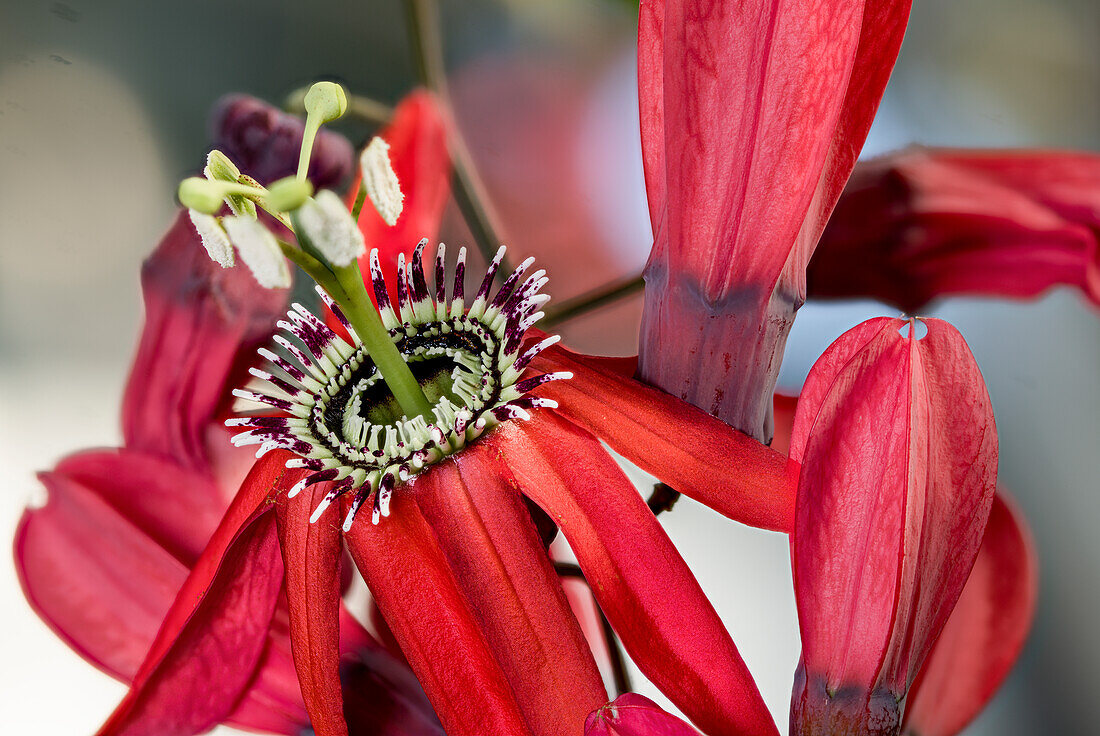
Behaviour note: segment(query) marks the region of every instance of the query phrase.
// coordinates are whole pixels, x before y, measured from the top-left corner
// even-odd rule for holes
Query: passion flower
[[[423,252],[428,240],[421,240],[408,264],[398,258],[398,310],[393,310],[376,250],[371,253],[371,279],[382,322],[431,404],[429,415],[406,416],[388,391],[366,346],[337,303],[320,287],[316,289],[352,339],[348,342],[299,303],[277,325],[302,345],[305,350],[284,336],[274,338],[293,358],[288,360],[263,347],[258,351],[278,373],[252,368],[250,373],[268,384],[261,390],[235,390],[237,397],[267,404],[290,416],[252,416],[229,419],[227,426],[247,428],[233,439],[236,445],[260,444],[257,458],[278,447],[297,454],[285,466],[312,470],[289,491],[290,498],[317,482],[334,482],[311,516],[314,523],[334,500],[351,491],[356,495],[342,527],[348,532],[359,508],[373,494],[372,523],[388,515],[395,485],[459,450],[504,419],[530,419],[529,408],[558,406],[555,400],[525,395],[545,382],[572,377],[570,372],[556,372],[520,379],[531,358],[558,340],[549,337],[521,352],[523,337],[542,315],[538,308],[550,298],[539,290],[548,282],[543,269],[526,275],[534,259],[526,259],[492,295],[493,283],[506,249],[500,247],[467,311],[464,294],[465,248],[459,249],[449,296],[447,292],[446,246],[440,243],[435,258],[434,292],[429,290],[423,267]]]

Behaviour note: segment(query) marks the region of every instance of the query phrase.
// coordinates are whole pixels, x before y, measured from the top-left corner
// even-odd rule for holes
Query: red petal
[[[377,248],[390,297],[395,300],[397,292],[396,267],[398,254],[404,253],[407,259],[419,241],[425,237],[433,239],[437,236],[444,208],[450,192],[450,158],[447,146],[445,117],[436,98],[427,90],[415,90],[407,95],[397,107],[392,122],[378,134],[390,145],[390,159],[404,195],[404,209],[395,226],[387,225],[367,200],[360,215],[359,224],[368,248],[368,254],[361,258],[360,265],[364,274],[369,274],[369,249]],[[358,177],[348,194],[353,198],[358,188]],[[434,249],[427,249],[426,256],[434,259]]]
[[[574,617],[576,618],[590,650],[601,672],[610,672],[611,662],[607,638],[604,629],[602,615],[587,583],[582,578],[562,576],[561,583]]]
[[[572,371],[573,379],[548,383],[539,392],[560,402],[559,413],[607,442],[615,451],[671,487],[737,521],[763,528],[784,531],[791,529],[794,509],[793,487],[786,480],[785,457],[691,405],[668,394],[623,375],[616,368],[622,365],[621,359],[593,359],[556,346],[543,353],[532,365],[537,371]]]
[[[477,736],[492,734],[524,736],[530,734],[515,699],[469,605],[458,586],[432,530],[416,506],[411,493],[399,490],[393,497],[390,516],[377,526],[359,518],[345,535],[352,556],[449,736]]]
[[[792,554],[804,657],[792,705],[792,727],[863,728],[870,719],[897,720],[898,702],[914,679],[959,596],[980,544],[996,480],[997,444],[992,411],[980,373],[963,339],[953,327],[939,320],[926,320],[928,335],[918,340],[912,324],[907,338],[898,333],[903,320],[878,319],[865,323],[841,336],[812,369],[799,401],[791,447],[792,469],[801,467]]]
[[[263,653],[269,627],[282,585],[283,575],[273,512],[268,509],[258,511],[246,522],[220,558],[216,574],[203,584],[204,594],[197,606],[188,605],[191,615],[162,656],[150,665],[148,659],[131,690],[99,732],[100,736],[116,735],[187,736],[208,730],[229,716],[250,682]],[[173,606],[192,603],[187,595],[194,573]]]
[[[590,711],[606,701],[607,695],[597,668],[520,493],[507,470],[484,444],[478,443],[459,454],[454,463],[444,463],[418,478],[413,487],[419,507],[434,531],[502,669],[534,735],[557,736],[577,731]]]
[[[293,499],[281,499],[275,504],[279,538],[285,570],[286,594],[290,619],[290,638],[294,663],[312,726],[317,736],[346,736],[348,732],[344,719],[339,670],[339,626],[341,591],[340,556],[342,551],[340,529],[332,514],[310,524],[311,512],[330,490],[328,482],[309,487]]]
[[[770,401],[787,333],[804,293],[804,269],[817,238],[855,162],[897,54],[909,8],[909,1],[832,2],[664,3],[659,1],[643,4],[639,32],[639,88],[645,164],[655,242],[649,265],[641,346],[641,373],[646,379],[760,439],[770,438]]]
[[[1059,284],[1078,287],[1095,305],[1100,303],[1100,155],[1049,151],[973,151],[919,148],[860,164],[848,185],[811,264],[808,277],[811,296],[838,297],[872,297],[914,312],[936,297],[963,294],[1032,298]]]
[[[72,479],[92,491],[133,524],[188,567],[194,564],[217,526],[226,507],[222,493],[208,474],[195,472],[161,456],[125,449],[115,450],[93,450],[71,455],[60,462],[54,472]]]
[[[923,736],[953,736],[961,731],[988,702],[1006,677],[1022,649],[1033,619],[1037,600],[1038,566],[1032,538],[1023,516],[1004,494],[1000,493],[995,498],[978,557],[957,604],[908,696],[905,718],[906,733]]]
[[[14,551],[17,571],[27,600],[54,632],[91,663],[118,679],[129,681],[137,671],[173,599],[188,574],[185,566],[87,487],[61,474],[47,473],[40,476],[49,493],[45,507],[26,511],[15,534]]]
[[[248,730],[297,736],[309,727],[309,717],[306,711],[290,650],[289,633],[281,620],[286,616],[285,598],[280,603],[268,633],[268,642],[262,655],[255,675],[245,694],[224,722],[229,725]]]
[[[205,470],[210,466],[205,448],[206,431],[233,386],[242,381],[240,360],[245,357],[252,363],[252,352],[269,338],[277,314],[285,307],[287,291],[261,288],[245,268],[223,269],[209,259],[186,213],[181,211],[155,252],[144,263],[142,279],[146,316],[141,340],[123,400],[123,431],[127,448],[162,454],[192,469]]]
[[[585,736],[700,736],[699,732],[683,721],[660,708],[657,704],[645,697],[634,693],[627,693],[590,714],[585,725]]]
[[[592,435],[545,410],[528,422],[506,422],[484,440],[500,449],[522,491],[556,520],[568,540],[602,608],[637,666],[696,723],[712,736],[778,733],[743,661],[713,607],[652,513],[616,464]]]
[[[176,637],[187,623],[196,607],[201,604],[229,546],[261,505],[273,499],[286,484],[295,482],[297,474],[288,474],[284,463],[292,456],[288,451],[278,450],[268,453],[254,465],[236,495],[172,605],[142,666],[135,679],[140,684],[172,645]]]

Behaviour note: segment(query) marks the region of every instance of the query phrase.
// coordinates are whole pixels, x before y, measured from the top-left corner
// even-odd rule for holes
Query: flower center
[[[373,360],[335,303],[318,287],[319,292],[352,339],[350,344],[298,303],[288,313],[289,320],[278,323],[294,340],[278,334],[275,339],[289,359],[262,348],[260,354],[273,364],[275,372],[252,369],[252,374],[267,383],[263,390],[233,392],[239,397],[268,404],[281,411],[282,416],[251,416],[228,420],[228,425],[247,429],[233,438],[236,445],[260,444],[258,456],[279,447],[298,454],[286,467],[314,470],[290,491],[291,497],[316,482],[334,481],[332,488],[312,514],[315,522],[327,507],[344,493],[356,492],[343,528],[348,530],[360,506],[373,495],[373,523],[388,515],[391,496],[398,481],[404,481],[458,450],[503,420],[529,418],[528,409],[557,406],[553,401],[525,395],[544,382],[571,377],[567,372],[521,378],[531,358],[557,340],[551,337],[520,353],[525,332],[543,315],[539,308],[549,297],[538,292],[547,280],[541,270],[523,278],[532,261],[525,261],[490,299],[491,287],[504,250],[500,249],[468,311],[465,307],[463,285],[465,250],[460,250],[449,300],[446,295],[444,246],[437,251],[434,294],[428,291],[421,258],[426,241],[420,242],[408,266],[399,257],[398,312],[392,308],[375,251],[371,259],[372,280],[383,323],[431,404],[430,416],[407,417],[383,382]]]

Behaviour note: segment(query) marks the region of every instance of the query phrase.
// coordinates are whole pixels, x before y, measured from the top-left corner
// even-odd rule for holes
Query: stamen
[[[340,267],[349,265],[365,252],[365,243],[361,232],[344,204],[336,194],[329,190],[322,190],[312,199],[306,201],[297,211],[295,215],[299,224],[299,237],[304,237],[334,266]]]
[[[398,179],[390,161],[388,143],[379,137],[374,137],[362,152],[360,159],[363,187],[378,213],[389,226],[394,226],[402,211],[404,196],[401,191]]]
[[[224,268],[232,267],[235,261],[231,242],[216,218],[212,216],[190,208],[188,213],[192,223],[200,237],[203,246],[212,260]]]
[[[248,215],[238,215],[226,218],[222,221],[228,235],[240,254],[242,259],[260,285],[266,288],[289,288],[291,284],[291,275],[286,261],[276,239],[268,229],[256,219]]]

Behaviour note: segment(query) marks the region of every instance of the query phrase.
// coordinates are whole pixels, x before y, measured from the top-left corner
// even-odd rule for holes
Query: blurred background
[[[392,103],[414,83],[400,0],[164,3],[1,0],[0,5],[0,516],[0,538],[10,539],[22,508],[41,493],[33,476],[72,449],[118,444],[118,405],[142,316],[137,269],[172,217],[176,182],[200,167],[207,149],[206,118],[211,105],[223,92],[245,91],[279,103],[292,90],[319,77],[339,79],[352,91]],[[501,219],[503,240],[518,253],[537,255],[549,269],[556,300],[640,269],[650,248],[638,142],[633,48],[636,6],[622,0],[443,0],[445,53],[456,111]],[[1100,604],[1100,424],[1100,316],[1074,293],[1055,292],[1035,303],[953,299],[933,311],[962,330],[982,367],[995,405],[1001,441],[1001,478],[1028,514],[1038,541],[1042,573],[1039,618],[1022,660],[993,704],[967,734],[1088,733],[1100,719],[1100,632],[1094,623]],[[917,0],[902,53],[866,149],[868,156],[910,144],[1100,149],[1100,5],[1091,0]],[[786,538],[738,526],[685,499],[663,521],[723,616],[784,732],[798,642]],[[7,733],[91,734],[125,691],[71,652],[25,606],[10,563],[0,564],[0,713]],[[869,303],[809,305],[799,313],[780,382],[796,391],[813,361],[836,336],[862,319],[893,310]],[[563,327],[569,341],[590,351],[625,354],[632,350],[639,307],[635,298]],[[458,245],[468,237],[452,212],[444,236]],[[358,145],[370,131],[350,124],[344,130]]]

